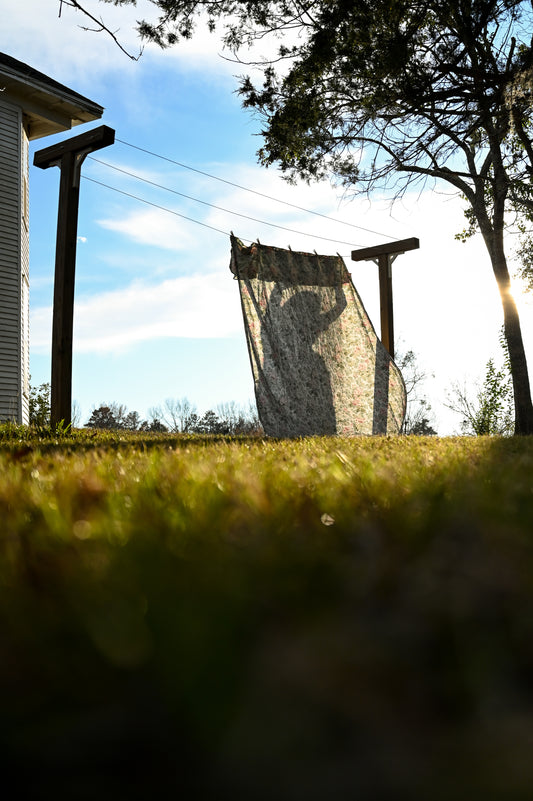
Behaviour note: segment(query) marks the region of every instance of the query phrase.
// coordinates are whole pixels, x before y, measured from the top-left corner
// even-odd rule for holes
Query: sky
[[[431,404],[438,434],[458,433],[461,420],[444,406],[452,382],[470,385],[482,378],[488,358],[501,359],[498,336],[502,321],[500,299],[480,235],[463,244],[453,238],[465,225],[462,202],[445,186],[420,187],[392,205],[390,196],[350,197],[329,183],[288,185],[276,169],[259,167],[255,153],[261,145],[260,121],[242,107],[236,92],[244,67],[231,61],[216,36],[202,29],[193,40],[164,51],[148,45],[137,62],[126,57],[108,35],[81,29],[89,22],[72,9],[55,0],[1,0],[3,50],[106,108],[101,120],[31,143],[30,165],[35,151],[104,123],[116,131],[115,144],[88,157],[83,164],[79,209],[73,356],[73,395],[82,425],[99,405],[120,402],[144,417],[168,398],[188,398],[200,413],[231,401],[246,406],[254,396],[237,286],[229,270],[231,230],[243,240],[326,254],[340,253],[379,334],[379,297],[377,269],[373,262],[351,262],[352,249],[418,236],[421,248],[399,256],[392,267],[396,351],[414,350],[420,368],[429,375],[423,390]],[[59,170],[30,167],[30,365],[32,386],[50,381],[50,352]],[[134,30],[136,20],[154,13],[148,0],[138,0],[137,7],[118,9],[95,0],[86,0],[85,7],[104,20],[130,52],[138,53],[140,43]],[[516,289],[527,353],[533,370],[532,300]]]

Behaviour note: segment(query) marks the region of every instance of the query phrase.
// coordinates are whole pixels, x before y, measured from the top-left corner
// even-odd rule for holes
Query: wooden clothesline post
[[[115,131],[105,125],[35,152],[33,164],[43,169],[58,165],[61,169],[58,214],[55,265],[52,341],[51,390],[51,424],[55,426],[62,421],[66,425],[71,424],[72,410],[72,346],[76,249],[81,165],[89,153],[114,144]]]
[[[381,245],[355,250],[350,254],[353,261],[365,261],[370,260],[377,264],[379,269],[380,305],[381,327],[381,339],[390,356],[394,359],[394,331],[393,308],[392,279],[392,264],[397,256],[420,247],[419,238],[412,238],[400,240]]]

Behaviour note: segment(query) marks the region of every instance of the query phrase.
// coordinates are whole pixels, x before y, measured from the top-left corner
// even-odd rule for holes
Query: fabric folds
[[[280,438],[291,437],[337,435],[399,434],[404,418],[406,405],[406,390],[400,371],[377,336],[341,257],[303,253],[255,243],[248,247],[232,235],[230,269],[238,281],[259,417],[267,435]]]

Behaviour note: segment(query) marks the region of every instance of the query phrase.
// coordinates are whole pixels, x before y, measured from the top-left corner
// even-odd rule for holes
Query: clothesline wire
[[[82,178],[93,183],[116,192],[125,196],[146,204],[158,209],[162,210],[191,222],[195,223],[209,229],[227,236],[229,235],[227,232],[205,223],[199,221],[180,213],[132,194],[125,191],[96,180],[82,173]]]
[[[145,199],[133,194],[109,185],[105,183],[92,178],[82,173],[82,178],[93,183],[135,200],[191,222],[221,234],[226,237],[230,237],[230,232],[225,231],[216,227],[203,222],[161,205]],[[243,241],[251,243],[258,240],[244,238]],[[306,236],[313,236],[306,233]],[[290,231],[292,229],[284,229]]]
[[[310,234],[277,224],[269,222],[222,207],[177,191],[171,188],[145,178],[137,174],[106,162],[91,156],[90,160],[155,187],[195,202],[241,218],[289,232],[305,236],[310,236],[322,240],[352,247],[362,247],[356,243],[344,241],[316,234]]]
[[[299,210],[328,220],[335,223],[347,226],[388,239],[393,240],[397,237],[380,232],[321,213],[261,192],[257,190],[249,188],[199,169],[176,160],[118,138],[115,141],[131,148],[168,162],[176,165],[182,168],[195,172],[211,179],[224,183],[233,187],[259,196],[267,199]]]

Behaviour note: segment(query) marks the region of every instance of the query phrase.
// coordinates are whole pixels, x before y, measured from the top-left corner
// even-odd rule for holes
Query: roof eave
[[[0,99],[20,106],[23,110],[27,132],[30,139],[34,139],[68,130],[74,126],[100,119],[104,111],[104,107],[42,75],[43,80],[39,80],[40,73],[25,74],[23,70],[16,69],[0,62]],[[26,66],[21,63],[21,68]]]

